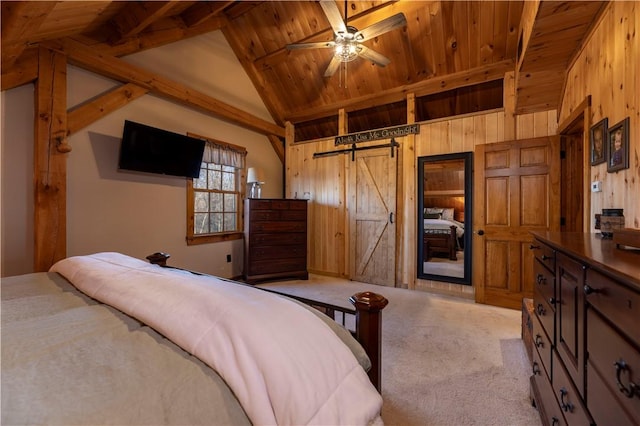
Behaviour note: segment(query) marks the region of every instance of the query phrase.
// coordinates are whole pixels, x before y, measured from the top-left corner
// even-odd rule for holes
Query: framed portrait
[[[615,172],[620,170],[629,168],[629,116],[608,129],[607,169],[608,172]]]
[[[608,127],[608,118],[604,118],[590,128],[590,151],[591,165],[594,166],[605,162],[607,157],[607,150],[608,144],[606,143]]]

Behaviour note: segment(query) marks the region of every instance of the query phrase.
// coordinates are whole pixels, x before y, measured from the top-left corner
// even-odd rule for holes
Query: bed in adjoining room
[[[371,358],[350,332],[315,309],[288,298],[236,282],[159,266],[118,253],[102,253],[71,257],[54,264],[49,272],[2,278],[2,424],[381,424],[382,398],[365,371],[371,367]]]

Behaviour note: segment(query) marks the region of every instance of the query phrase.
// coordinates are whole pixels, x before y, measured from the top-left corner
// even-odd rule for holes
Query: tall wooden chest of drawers
[[[291,199],[246,199],[244,213],[245,240],[244,263],[244,281],[251,283],[263,280],[282,278],[293,278],[308,279],[307,262],[307,200]]]
[[[544,425],[640,425],[640,251],[618,249],[612,240],[603,240],[595,234],[536,232],[533,245],[535,284],[532,336],[534,345],[532,367],[532,395]]]

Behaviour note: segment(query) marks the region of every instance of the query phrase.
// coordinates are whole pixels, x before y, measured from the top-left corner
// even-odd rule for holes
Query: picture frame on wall
[[[629,117],[627,117],[608,129],[607,168],[607,172],[614,172],[629,168]]]
[[[594,166],[605,162],[607,158],[607,153],[608,143],[606,143],[608,128],[608,118],[604,118],[590,128],[590,151],[591,165]]]

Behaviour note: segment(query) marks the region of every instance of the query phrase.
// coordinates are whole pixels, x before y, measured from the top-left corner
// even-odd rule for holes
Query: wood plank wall
[[[286,153],[286,196],[302,198],[305,192],[312,194],[309,209],[309,271],[326,275],[348,277],[348,209],[346,197],[346,178],[351,161],[349,155],[340,155],[314,159],[312,153],[335,150],[333,139],[287,144]],[[417,207],[415,190],[417,177],[415,166],[418,156],[473,151],[477,145],[508,140],[505,136],[505,110],[496,110],[488,112],[422,122],[419,134],[414,136],[415,149],[403,149],[412,136],[396,139],[401,145],[398,156],[398,165],[404,165],[404,170],[398,169],[398,187],[407,189],[398,191],[398,208],[412,211],[397,211],[398,245],[403,252],[398,257],[398,286],[407,288],[428,287],[444,287],[451,293],[473,292],[469,287],[452,284],[420,281],[417,285],[415,276],[416,238],[417,233],[414,213]],[[525,138],[552,135],[556,133],[556,110],[516,116],[516,138]]]
[[[399,150],[398,193],[398,246],[403,248],[398,257],[398,286],[412,288],[430,288],[463,295],[473,292],[469,287],[415,279],[416,234],[415,214],[416,204],[415,187],[417,158],[421,156],[458,152],[474,151],[477,145],[500,142],[507,140],[556,135],[558,124],[568,117],[591,95],[590,117],[584,125],[589,126],[608,116],[610,126],[630,116],[630,169],[607,174],[606,163],[592,167],[587,163],[591,181],[602,180],[603,192],[590,194],[590,218],[604,208],[623,208],[627,227],[640,229],[640,65],[636,59],[640,54],[637,30],[640,19],[640,2],[610,2],[597,25],[575,60],[570,66],[560,109],[514,116],[513,73],[505,75],[505,109],[420,123],[421,129],[419,135],[396,139],[403,147]],[[332,139],[287,146],[286,193],[290,196],[311,192],[310,213],[311,217],[309,267],[311,271],[329,275],[348,276],[348,215],[348,207],[345,196],[346,178],[350,161],[345,155],[314,160],[313,153],[335,149]]]
[[[613,173],[608,173],[606,163],[593,166],[585,163],[585,170],[590,170],[590,181],[602,181],[602,192],[591,194],[590,210],[591,230],[594,225],[594,215],[601,212],[603,208],[624,208],[625,227],[640,229],[640,60],[640,34],[640,3],[631,1],[621,2],[614,1],[609,3],[599,23],[592,33],[590,38],[569,70],[562,105],[559,116],[559,122],[563,122],[587,96],[591,96],[590,116],[584,126],[589,127],[606,117],[610,128],[626,117],[630,117],[630,168]]]

